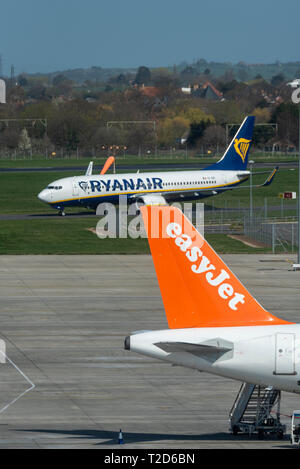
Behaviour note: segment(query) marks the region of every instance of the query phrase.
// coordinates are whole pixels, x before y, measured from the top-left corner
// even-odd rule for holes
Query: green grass
[[[91,228],[96,228],[97,218],[79,218],[73,219],[34,220],[17,220],[1,221],[0,240],[0,254],[128,254],[149,253],[148,243],[146,239],[100,239],[92,232],[88,230]]]
[[[91,228],[96,228],[97,218],[68,218],[60,218],[62,219],[28,220],[7,220],[1,221],[0,238],[0,254],[12,254],[16,255],[37,254],[149,254],[150,252],[147,239],[118,239],[120,238],[112,239],[108,238],[104,239],[99,239],[96,234],[90,231]],[[237,240],[232,239],[225,235],[221,234],[210,234],[206,236],[208,241],[218,253],[246,253],[269,252],[268,249],[258,249],[249,247]]]
[[[36,214],[41,213],[55,213],[54,210],[37,199],[37,194],[49,184],[50,182],[60,178],[74,175],[76,171],[66,172],[48,172],[32,172],[0,173],[0,186],[1,190],[0,205],[0,213],[5,214],[9,213],[13,214],[28,213]]]
[[[50,158],[46,159],[44,158],[22,159],[13,160],[9,159],[0,159],[0,168],[28,169],[41,168],[48,168],[59,167],[63,168],[70,167],[87,167],[90,161],[94,161],[94,167],[101,168],[106,160],[107,156],[103,157],[92,158],[74,158],[70,159],[64,158]],[[122,156],[116,158],[117,168],[123,165],[128,165],[153,164],[151,163],[160,164],[170,164],[171,162],[180,163],[185,163],[188,161],[195,162],[199,161],[199,164],[204,163],[209,163],[216,160],[216,158],[205,159],[198,157],[193,158],[189,157],[188,160],[183,156],[169,157],[171,156],[159,157],[148,157],[144,156],[140,157],[134,156],[126,156],[126,158]]]
[[[228,236],[224,234],[209,234],[205,236],[207,240],[218,254],[237,253],[235,254],[244,253],[252,254],[259,253],[267,253],[271,252],[271,248],[266,247],[264,248],[254,248],[246,245],[239,240],[233,239]]]
[[[59,219],[55,218],[20,220],[0,220],[0,254],[88,254],[121,253],[149,253],[147,240],[140,239],[136,240],[129,239],[125,240],[109,239],[101,240],[85,228],[95,228],[98,218],[84,217],[68,217]],[[55,211],[37,199],[37,194],[50,182],[60,178],[81,173],[76,171],[52,172],[28,172],[0,173],[0,214],[55,214]],[[263,207],[265,196],[269,206],[274,205],[280,206],[280,200],[277,195],[284,191],[297,191],[298,177],[298,170],[293,171],[281,169],[270,186],[258,189],[253,189],[253,197],[254,207]],[[240,188],[204,200],[205,206],[214,210],[206,210],[205,219],[215,223],[220,221],[219,216],[221,208],[227,208],[249,207],[249,188]],[[255,249],[246,246],[239,241],[230,239],[225,234],[207,235],[208,240],[219,253],[268,252],[268,250]],[[284,200],[285,216],[295,214],[295,201]],[[85,209],[75,208],[66,210],[67,214],[85,212]],[[257,184],[264,181],[267,175],[259,175],[254,180]],[[281,216],[280,209],[276,212],[272,212],[272,216]],[[234,219],[234,211],[227,216]]]
[[[96,167],[102,167],[107,158],[107,155],[87,158],[79,157],[81,158],[66,158],[54,157],[46,158],[39,155],[35,155],[30,159],[21,158],[17,159],[5,159],[0,157],[0,168],[25,168],[29,169],[31,168],[74,167],[88,166],[89,161],[93,160]],[[156,155],[147,156],[143,155],[139,157],[135,155],[126,155],[125,157],[121,154],[116,156],[116,163],[117,167],[130,164],[132,165],[149,164],[155,163],[156,164],[184,163],[190,162],[195,163],[199,162],[199,165],[208,164],[215,162],[221,158],[221,154],[214,157],[209,157],[205,155],[196,154],[194,157],[189,153],[187,158],[184,153],[185,152],[171,155],[166,152],[166,155],[154,156]],[[293,161],[298,162],[298,154],[267,156],[266,154],[258,153],[253,153],[250,158],[258,162],[274,162],[274,165],[279,162]]]

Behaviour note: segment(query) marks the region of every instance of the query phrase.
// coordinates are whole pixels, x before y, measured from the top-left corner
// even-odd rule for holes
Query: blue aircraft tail
[[[247,166],[248,156],[250,149],[252,141],[253,130],[254,126],[255,116],[247,116],[244,120],[230,144],[223,156],[218,162],[211,165],[203,169],[206,170],[246,170]]]

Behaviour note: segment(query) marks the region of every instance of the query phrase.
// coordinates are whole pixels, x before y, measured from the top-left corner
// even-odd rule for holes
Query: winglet
[[[278,171],[279,167],[277,166],[276,166],[266,180],[262,185],[262,187],[264,187],[270,185],[272,183],[275,176]]]
[[[92,160],[89,164],[85,174],[86,176],[90,176],[92,175],[93,167],[93,162]]]
[[[189,221],[178,208],[169,206],[142,206],[141,210],[148,237],[150,247],[168,322],[170,328],[214,327],[237,326],[276,325],[289,323],[274,316],[268,312],[258,303]]]

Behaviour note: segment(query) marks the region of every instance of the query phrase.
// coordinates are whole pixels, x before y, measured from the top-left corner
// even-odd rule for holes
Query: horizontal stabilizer
[[[226,353],[233,350],[233,343],[226,341],[222,339],[213,339],[199,344],[195,343],[177,342],[160,342],[153,344],[168,353],[181,352],[190,353],[197,356],[210,361],[214,361],[216,360]]]
[[[233,349],[233,344],[227,343],[228,345],[223,344],[219,345],[210,344],[207,342],[199,344],[192,343],[178,342],[161,342],[154,344],[163,350],[167,352],[189,352],[195,354],[202,355],[203,353],[220,352],[224,353],[229,351]]]
[[[253,188],[259,188],[268,186],[273,182],[274,178],[277,173],[279,168],[278,169],[278,166],[273,169],[271,173],[264,171],[265,172],[260,172],[252,173],[252,176],[256,176],[256,175],[268,173],[269,175],[264,182],[264,183],[256,185],[250,185],[252,186],[246,185],[242,185],[234,187],[222,187],[221,190],[222,192],[226,190],[245,189],[252,187]],[[237,174],[237,176],[242,179],[242,175]]]

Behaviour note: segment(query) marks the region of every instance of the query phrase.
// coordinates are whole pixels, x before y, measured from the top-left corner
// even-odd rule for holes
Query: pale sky
[[[189,63],[200,58],[210,61],[228,62],[269,63],[279,60],[283,62],[300,60],[299,42],[300,4],[299,0],[285,0],[284,2],[275,0],[185,0],[47,0],[10,0],[1,3],[0,52],[2,58],[4,74],[9,75],[11,64],[15,66],[16,75],[23,72],[46,72],[74,68],[87,68],[91,66],[112,67],[136,67],[143,65],[150,67],[169,66],[185,61]]]

